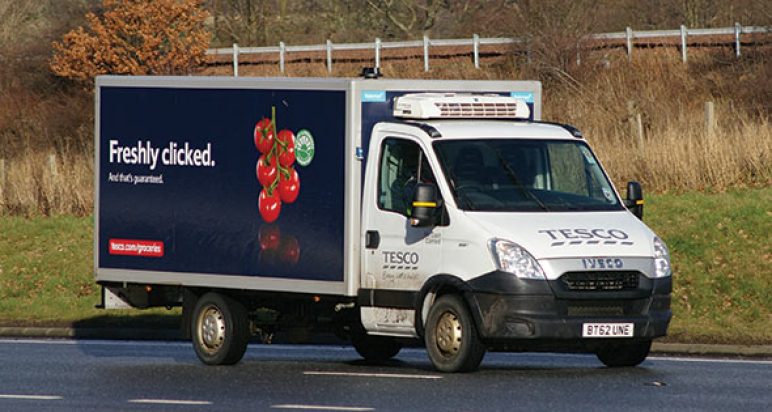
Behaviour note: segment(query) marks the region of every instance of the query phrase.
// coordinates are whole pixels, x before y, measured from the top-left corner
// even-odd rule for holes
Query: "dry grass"
[[[639,180],[647,187],[658,192],[675,192],[712,190],[721,191],[731,187],[746,186],[769,186],[772,182],[772,129],[766,119],[754,121],[746,117],[731,119],[732,123],[717,128],[711,136],[707,134],[701,119],[686,121],[681,125],[672,125],[646,134],[641,147],[637,137],[629,133],[619,132],[588,137],[618,186],[629,180]]]
[[[730,50],[690,51],[688,64],[682,64],[677,49],[638,50],[632,63],[619,51],[601,51],[591,56],[583,56],[582,66],[575,66],[568,72],[537,65],[525,65],[523,56],[499,56],[483,60],[482,70],[475,70],[470,55],[432,59],[430,72],[425,73],[420,55],[415,58],[396,57],[382,60],[382,70],[387,78],[496,79],[540,79],[544,84],[544,119],[572,123],[582,129],[619,187],[629,180],[640,180],[649,192],[721,191],[735,186],[772,186],[772,128],[769,119],[772,90],[772,65],[766,64],[769,49],[745,54],[741,61],[734,60]],[[88,100],[63,93],[53,97],[7,91],[0,93],[0,158],[5,158],[4,180],[0,180],[0,214],[28,215],[89,214],[93,206],[93,162],[91,104]],[[295,77],[357,76],[362,67],[372,64],[371,56],[365,54],[334,64],[333,74],[328,73],[323,56],[287,61],[287,75]],[[278,61],[240,66],[241,76],[279,76]],[[709,132],[705,123],[705,104],[714,102],[716,126]],[[230,65],[204,67],[200,75],[230,75]],[[639,136],[638,117],[643,134]],[[55,156],[52,169],[51,154]]]
[[[4,182],[0,182],[0,209],[9,214],[26,216],[39,215],[59,215],[63,214],[84,215],[91,213],[93,209],[93,153],[68,153],[64,155],[41,152],[30,152],[26,156],[9,159],[4,159],[4,177],[0,171],[0,178],[5,178]]]

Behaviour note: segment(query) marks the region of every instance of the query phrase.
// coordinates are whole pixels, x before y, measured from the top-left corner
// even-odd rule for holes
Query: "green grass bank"
[[[667,341],[701,343],[769,344],[772,340],[772,187],[729,191],[724,193],[696,193],[651,195],[647,197],[645,220],[668,244],[673,258],[674,273],[673,320]],[[173,326],[178,313],[163,310],[145,311],[103,311],[93,308],[99,300],[99,289],[93,280],[92,264],[92,217],[59,216],[30,218],[0,217],[0,325],[40,325],[53,326],[122,324],[150,322]]]

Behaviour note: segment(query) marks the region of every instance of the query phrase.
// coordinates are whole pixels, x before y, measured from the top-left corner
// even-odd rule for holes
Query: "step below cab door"
[[[416,137],[404,134],[383,132],[376,130],[371,144],[366,171],[363,205],[363,265],[360,295],[362,321],[368,332],[402,336],[415,336],[414,320],[415,316],[414,310],[417,293],[429,276],[438,273],[442,256],[441,250],[442,226],[424,227],[412,226],[410,220],[414,192],[417,182],[437,184],[433,166],[426,155],[428,148],[423,146]]]

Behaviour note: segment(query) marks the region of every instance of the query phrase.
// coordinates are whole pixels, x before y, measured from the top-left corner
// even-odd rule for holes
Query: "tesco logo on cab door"
[[[109,254],[114,255],[153,257],[164,257],[164,245],[163,241],[123,239],[109,239],[108,246]]]

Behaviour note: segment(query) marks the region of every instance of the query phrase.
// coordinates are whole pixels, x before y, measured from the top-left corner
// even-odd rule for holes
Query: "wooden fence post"
[[[474,33],[473,38],[473,56],[475,69],[479,69],[480,68],[479,55],[479,35]]]
[[[327,59],[328,73],[332,73],[332,44],[331,40],[328,39],[326,42],[326,50],[327,56],[326,54]]]
[[[581,65],[580,43],[577,39],[576,46],[576,65],[579,66]]]
[[[429,71],[429,37],[425,35],[424,35],[423,39],[424,57],[424,71],[427,72]]]
[[[636,122],[636,129],[639,148],[642,154],[644,151],[644,130],[642,121],[642,117],[641,113],[637,113],[635,118]]]
[[[376,69],[380,69],[380,61],[381,43],[381,39],[376,37],[375,42],[375,67]]]
[[[741,54],[740,49],[741,46],[740,39],[742,28],[739,22],[736,22],[734,27],[735,41],[735,50],[736,58],[740,58]]]
[[[5,158],[0,158],[0,205],[4,204],[4,194],[6,183]]]
[[[632,61],[633,43],[633,32],[631,27],[626,27],[625,34],[626,32],[626,41],[627,53],[628,61],[630,62]]]
[[[682,62],[687,64],[687,29],[685,25],[681,25],[680,29],[681,33]]]
[[[52,178],[56,178],[58,175],[58,173],[56,161],[56,156],[54,153],[50,153],[48,159],[48,163],[50,174]]]
[[[0,158],[0,187],[4,187],[5,185],[5,178],[6,174],[5,169],[5,160],[4,158]]]
[[[238,77],[239,75],[238,71],[239,63],[238,57],[239,55],[239,50],[238,45],[237,43],[233,43],[232,49],[233,55],[232,59],[233,61],[233,77]]]
[[[636,113],[635,102],[632,100],[628,100],[627,103],[628,120],[630,129],[630,135],[635,138],[640,154],[643,155],[644,149],[644,132],[642,120],[642,116],[640,113]]]
[[[280,42],[279,44],[280,60],[280,73],[284,74],[285,70],[285,52],[286,47],[284,42]]]
[[[715,132],[716,124],[715,113],[714,108],[714,104],[711,100],[705,103],[705,111],[704,109],[705,117],[705,128],[706,134],[708,138],[713,138]]]

